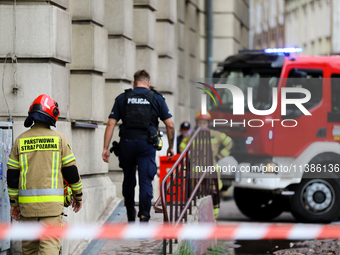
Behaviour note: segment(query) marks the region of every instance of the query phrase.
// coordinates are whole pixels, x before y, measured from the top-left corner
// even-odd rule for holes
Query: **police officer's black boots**
[[[140,217],[140,221],[141,223],[145,223],[149,222],[150,217],[149,216],[141,215],[139,212],[138,215],[139,219]]]
[[[140,218],[140,222],[149,222],[149,218],[145,216]]]
[[[135,222],[136,214],[136,209],[133,207],[129,207],[131,208],[127,208],[127,214],[128,222]]]

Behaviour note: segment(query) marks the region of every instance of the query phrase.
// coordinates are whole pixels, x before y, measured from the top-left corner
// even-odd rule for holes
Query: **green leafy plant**
[[[187,241],[185,242],[184,242],[174,254],[177,255],[195,255],[194,250],[191,246],[190,248],[189,245]]]

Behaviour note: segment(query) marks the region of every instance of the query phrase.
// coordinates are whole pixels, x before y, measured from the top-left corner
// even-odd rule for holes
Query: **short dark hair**
[[[137,70],[139,71],[135,72],[134,77],[134,83],[137,84],[140,80],[140,82],[145,81],[150,81],[150,76],[148,72],[143,69],[144,70]]]

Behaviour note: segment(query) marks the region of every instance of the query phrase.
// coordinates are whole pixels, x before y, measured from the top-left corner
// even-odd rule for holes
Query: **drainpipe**
[[[249,47],[248,47],[251,51],[253,48],[253,40],[254,36],[253,25],[253,19],[254,11],[253,0],[250,0],[249,3],[249,40],[248,44],[249,42]]]
[[[207,34],[207,50],[206,48],[207,54],[207,62],[206,77],[208,78],[212,78],[212,74],[213,70],[212,71],[213,61],[213,10],[212,1],[214,0],[206,0],[207,20],[206,24],[207,26],[207,30],[206,28]]]

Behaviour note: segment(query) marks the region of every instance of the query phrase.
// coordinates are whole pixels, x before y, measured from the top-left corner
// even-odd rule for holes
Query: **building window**
[[[276,41],[277,37],[276,28],[273,28],[271,31],[271,40],[275,42],[276,43],[277,43],[277,39]]]
[[[279,6],[279,10],[278,21],[279,25],[284,25],[284,12],[285,14],[284,7],[284,0],[278,0]]]
[[[302,18],[302,42],[304,45],[307,44],[308,38],[308,21],[307,10],[307,6],[305,5],[303,6],[302,15],[303,15]]]
[[[326,0],[326,10],[325,27],[324,29],[325,33],[325,37],[329,38],[331,35],[331,2],[330,0]]]
[[[257,35],[257,47],[258,49],[262,48],[262,46],[261,35]]]
[[[269,13],[268,2],[266,1],[262,4],[264,4],[263,9],[263,29],[266,33],[268,30],[268,11]]]
[[[317,23],[317,18],[315,14],[315,9],[314,2],[311,2],[309,16],[309,24],[311,24],[311,26],[309,26],[310,32],[310,39],[312,42],[313,43],[315,39],[315,31],[317,27],[315,23],[316,21]]]
[[[285,30],[284,26],[280,26],[279,31],[279,39],[281,44],[280,47],[284,47],[285,46],[284,37]]]
[[[277,25],[276,18],[277,20],[277,0],[271,0],[270,5],[270,11],[269,24],[271,28],[275,28]]]
[[[291,13],[287,13],[286,20],[286,44],[287,46],[291,46],[292,40],[291,41],[292,35],[292,33],[295,31],[292,31],[292,25],[291,18],[292,14]]]
[[[316,20],[317,24],[316,25],[317,31],[317,35],[318,39],[321,39],[322,37],[323,19],[324,15],[323,14],[324,10],[323,9],[323,0],[318,0],[316,3],[316,10],[317,16]]]
[[[262,32],[261,26],[262,16],[261,11],[262,13],[262,8],[261,4],[257,3],[259,4],[256,4],[256,19],[255,17],[256,23],[255,21],[256,27],[256,32],[257,34],[261,34]]]
[[[299,32],[300,34],[299,30],[300,28],[299,23],[299,19],[298,12],[296,9],[293,13],[293,30],[294,38],[292,46],[299,46],[300,43],[299,38]]]

